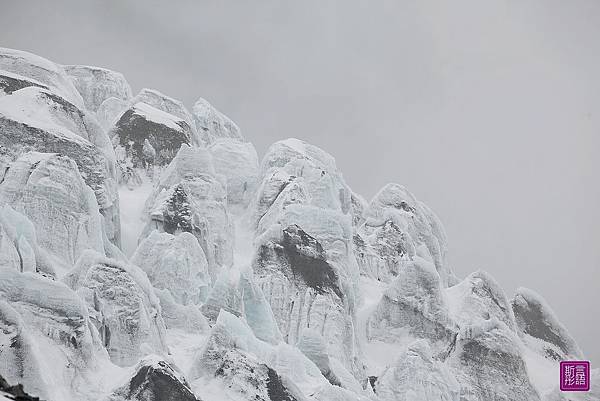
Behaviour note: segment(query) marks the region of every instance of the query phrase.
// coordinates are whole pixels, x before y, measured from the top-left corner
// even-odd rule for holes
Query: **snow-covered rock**
[[[125,78],[121,73],[99,67],[78,65],[63,65],[65,71],[82,97],[86,108],[91,111],[96,112],[102,103],[108,98],[113,97],[127,101],[132,98],[132,93],[131,88]]]
[[[51,153],[28,152],[8,166],[3,180],[0,184],[0,204],[7,204],[27,217],[36,228],[36,243],[48,251],[57,262],[70,269],[85,249],[92,249],[104,254],[105,247],[102,226],[102,219],[93,191],[85,184],[74,161],[67,157]],[[23,251],[18,252],[23,257]]]
[[[367,340],[372,341],[376,340],[388,343],[396,343],[400,346],[406,346],[415,338],[428,340],[435,353],[443,353],[449,348],[456,336],[458,329],[450,318],[439,276],[432,263],[420,259],[416,259],[405,266],[392,283],[388,287],[373,313],[369,316],[367,326]]]
[[[61,97],[44,89],[32,86],[18,90],[7,96],[0,97],[0,144],[8,158],[13,160],[29,150],[57,153],[68,156],[75,161],[85,182],[94,191],[104,222],[104,229],[109,240],[118,246],[120,242],[120,224],[118,210],[118,193],[116,189],[116,168],[114,152],[107,136],[98,125],[94,118],[88,115]]]
[[[446,261],[446,236],[442,226],[435,214],[401,185],[395,184],[388,184],[377,193],[370,203],[364,213],[365,221],[358,230],[358,234],[364,242],[367,249],[360,250],[367,256],[359,259],[362,273],[380,280],[389,281],[403,268],[404,264],[411,260],[417,255],[433,262],[440,276],[443,285],[448,286],[449,268]],[[379,257],[372,258],[372,253]]]
[[[182,102],[165,95],[158,91],[153,89],[144,88],[136,95],[132,102],[134,103],[141,102],[180,118],[189,126],[192,132],[192,144],[196,145],[200,145],[200,142],[196,132],[196,126],[195,121],[190,113]]]
[[[115,146],[120,146],[124,148],[127,156],[132,162],[134,167],[145,167],[149,165],[167,165],[173,158],[182,144],[191,144],[193,135],[191,127],[181,118],[158,109],[145,103],[139,102],[123,113],[109,134]],[[149,160],[143,149],[146,139],[155,151],[155,158]]]
[[[193,118],[200,138],[204,144],[209,144],[220,138],[231,138],[241,141],[245,141],[238,126],[233,121],[213,107],[209,102],[204,99],[200,98],[195,103],[192,110]]]
[[[112,361],[119,366],[127,366],[136,363],[138,359],[149,351],[163,355],[168,353],[165,337],[165,325],[161,315],[160,304],[145,273],[135,265],[127,264],[106,258],[91,251],[87,251],[79,258],[76,267],[62,279],[84,298],[91,319],[98,331]]]
[[[18,74],[0,70],[0,96],[5,95],[11,94],[16,91],[22,89],[26,87],[33,86],[44,89],[49,90],[48,86],[43,84],[39,82],[34,79],[25,77]]]
[[[526,288],[519,288],[516,293],[511,302],[512,310],[514,314],[519,333],[527,345],[534,348],[539,354],[557,361],[569,359],[575,360],[582,359],[583,355],[579,347],[566,328],[558,319],[555,314],[545,300],[538,294],[533,291]],[[538,340],[540,341],[532,341],[532,338]]]
[[[515,331],[515,317],[509,302],[504,292],[492,276],[485,272],[480,270],[470,274],[460,283],[446,290],[448,302],[452,316],[459,325],[467,325],[480,320],[485,320],[496,319],[504,323],[511,331]]]
[[[0,69],[29,78],[48,86],[50,90],[58,94],[77,107],[83,110],[85,106],[81,96],[62,67],[42,57],[23,51],[0,47]]]
[[[34,397],[30,395],[26,392],[21,384],[10,385],[5,379],[0,376],[0,401],[9,401],[17,399],[20,401],[39,401],[39,397]]]
[[[227,199],[225,189],[220,181],[214,177],[214,169],[210,154],[205,148],[194,148],[184,144],[163,174],[146,203],[148,221],[142,236],[147,236],[152,230],[156,230],[176,235],[183,232],[189,232],[195,236],[203,250],[208,262],[209,272],[213,281],[217,278],[219,272],[222,267],[231,265],[233,258],[233,225],[227,207]]]
[[[357,340],[355,313],[358,291],[358,265],[354,255],[352,242],[353,234],[351,204],[351,192],[337,168],[333,157],[317,147],[295,139],[289,139],[272,144],[260,165],[262,182],[251,206],[251,215],[257,226],[256,251],[253,268],[257,280],[271,306],[285,341],[293,345],[297,342],[304,328],[315,328],[323,333],[329,355],[334,356],[360,381],[364,378],[363,365],[360,359],[360,347]]]
[[[355,342],[355,335],[352,308],[352,291],[340,278],[340,270],[330,263],[326,253],[319,241],[305,232],[298,225],[291,225],[281,230],[281,237],[264,242],[260,247],[253,263],[253,268],[256,279],[270,304],[284,339],[288,343],[294,345],[299,339],[304,328],[313,328],[321,332],[326,340],[328,352],[338,357],[354,375],[360,376],[362,367],[358,358],[359,352],[358,346]]]
[[[136,367],[135,373],[127,383],[117,389],[110,395],[106,401],[200,401],[194,394],[182,373],[167,362],[157,357],[146,357]]]
[[[223,390],[226,396],[236,399],[268,401],[272,400],[301,401],[324,385],[331,386],[321,374],[318,368],[298,350],[284,343],[274,346],[257,339],[250,328],[242,320],[227,312],[222,310],[203,349],[196,357],[190,373],[193,388],[202,399],[212,399],[210,389],[216,387]]]
[[[183,305],[197,304],[206,299],[211,282],[208,270],[208,264],[204,252],[193,235],[187,232],[183,232],[177,236],[163,232],[154,231],[141,242],[132,257],[131,262],[146,272],[150,281],[155,288],[168,290],[176,302]]]
[[[517,335],[502,322],[494,318],[488,320],[481,320],[469,325],[462,326],[456,341],[455,348],[446,361],[452,370],[460,385],[460,399],[467,401],[502,399],[517,401],[533,401],[540,400],[540,396],[532,384],[520,348]]]
[[[208,148],[211,153],[216,174],[225,177],[227,189],[228,204],[235,205],[246,206],[253,197],[258,183],[258,158],[254,146],[248,142],[241,142],[232,139],[225,138],[215,140]]]

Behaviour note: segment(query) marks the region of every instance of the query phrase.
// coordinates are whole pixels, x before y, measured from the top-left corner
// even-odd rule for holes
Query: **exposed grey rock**
[[[121,116],[109,133],[115,146],[120,146],[124,148],[127,156],[132,162],[134,167],[145,167],[150,164],[160,166],[169,164],[179,149],[183,144],[192,144],[192,128],[182,119],[144,103],[138,102],[125,112]],[[143,146],[147,139],[156,151],[156,159],[148,160],[144,157]]]
[[[540,400],[540,396],[530,381],[524,360],[521,354],[517,336],[502,322],[495,319],[481,321],[472,325],[461,327],[461,332],[456,342],[456,347],[447,361],[460,385],[460,399],[466,401],[502,399],[518,401],[533,401]]]
[[[174,367],[165,361],[160,359],[151,357],[143,360],[137,365],[135,373],[128,383],[120,388],[116,389],[107,401],[200,401],[191,390],[189,385],[181,373]]]
[[[32,79],[48,87],[53,92],[59,95],[75,106],[83,110],[84,104],[82,97],[74,86],[62,67],[42,57],[23,51],[6,48],[0,48],[0,69]]]
[[[140,102],[147,104],[155,108],[180,118],[189,126],[192,132],[192,145],[200,145],[200,141],[196,132],[196,127],[195,122],[191,114],[182,102],[165,95],[158,91],[153,89],[143,88],[135,97],[132,102],[133,104]]]
[[[5,71],[0,70],[0,97],[4,94],[12,94],[13,92],[26,87],[33,86],[38,87],[44,89],[49,89],[47,86],[33,79],[21,76],[21,75]]]
[[[583,358],[583,354],[575,341],[569,333],[565,326],[558,320],[555,314],[542,297],[529,289],[523,288],[519,288],[511,302],[517,326],[520,334],[525,337],[529,336],[542,341],[543,345],[534,345],[525,338],[527,344],[534,347],[544,357],[553,359],[558,361],[568,359],[578,360]]]

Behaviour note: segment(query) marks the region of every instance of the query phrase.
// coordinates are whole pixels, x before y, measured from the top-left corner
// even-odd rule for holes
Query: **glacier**
[[[507,295],[489,272],[479,271],[458,278],[449,262],[450,241],[438,216],[403,185],[388,183],[369,200],[351,189],[330,153],[294,137],[274,142],[261,157],[237,124],[201,96],[189,109],[183,102],[148,87],[135,94],[123,74],[102,67],[59,64],[27,52],[0,47],[0,400],[41,398],[50,401],[312,401],[600,401],[600,370],[592,370],[590,392],[565,394],[558,389],[559,361],[585,358],[585,354],[542,296],[525,287]]]

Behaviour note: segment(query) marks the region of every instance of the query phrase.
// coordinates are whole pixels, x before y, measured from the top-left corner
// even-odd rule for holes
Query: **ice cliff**
[[[272,144],[262,158],[232,120],[201,97],[189,110],[184,103],[153,89],[142,89],[135,97],[124,75],[101,67],[62,65],[25,52],[0,48],[0,400],[39,398],[54,401],[209,401],[232,400],[293,401],[537,401],[598,400],[600,372],[593,372],[591,392],[571,395],[558,390],[558,364],[560,360],[585,358],[583,351],[541,296],[523,287],[510,298],[490,274],[480,270],[460,279],[446,258],[452,247],[438,216],[401,184],[387,184],[369,202],[350,188],[331,154],[299,139],[285,139]]]

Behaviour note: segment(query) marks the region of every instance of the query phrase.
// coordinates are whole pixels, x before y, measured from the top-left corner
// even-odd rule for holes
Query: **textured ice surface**
[[[10,72],[29,78],[48,86],[53,91],[57,93],[81,109],[84,109],[84,103],[81,96],[62,67],[46,59],[28,52],[0,47],[0,70],[4,70]]]
[[[7,204],[28,218],[36,228],[36,236],[37,244],[46,250],[60,263],[70,268],[85,249],[93,249],[104,254],[104,247],[102,231],[102,218],[93,191],[84,182],[74,161],[65,156],[54,154],[31,152],[25,154],[8,166],[3,180],[0,184],[0,204]],[[19,253],[23,255],[22,247],[18,247]],[[35,245],[30,238],[30,246]]]
[[[365,221],[358,230],[359,239],[362,243],[362,254],[358,258],[363,273],[384,281],[388,281],[397,274],[407,260],[412,260],[416,254],[433,262],[441,278],[443,286],[447,286],[449,271],[446,260],[446,236],[439,220],[432,211],[421,203],[403,186],[396,184],[388,184],[372,199],[364,213]]]
[[[103,68],[91,66],[73,65],[62,66],[82,97],[86,108],[91,111],[96,112],[102,103],[107,99],[112,97],[127,101],[132,97],[131,88],[122,74],[114,71]]]
[[[201,98],[189,112],[182,103],[155,90],[143,89],[135,98],[121,74],[95,67],[61,66],[25,52],[0,49],[0,377],[24,385],[27,392],[50,401],[198,400],[331,401],[490,401],[598,401],[599,371],[592,372],[592,391],[580,394],[561,393],[557,386],[558,362],[565,358],[582,359],[586,357],[544,300],[531,290],[519,289],[511,302],[490,275],[480,271],[458,280],[447,261],[447,237],[437,216],[402,185],[388,184],[368,202],[348,187],[331,154],[298,139],[281,140],[270,146],[260,164],[254,148],[231,120]]]
[[[153,230],[175,234],[186,232],[193,234],[202,248],[208,262],[209,272],[214,282],[223,266],[230,266],[233,259],[233,225],[227,207],[226,191],[221,182],[215,177],[210,153],[205,148],[195,148],[183,145],[175,157],[161,176],[151,195],[146,202],[148,220],[143,236],[147,235]]]
[[[210,276],[208,270],[208,264],[204,252],[193,235],[186,231],[176,236],[168,233],[154,231],[141,242],[132,257],[131,262],[140,267],[146,272],[151,283],[155,288],[168,290],[176,302],[183,305],[197,304],[206,299],[210,285]]]
[[[241,142],[231,139],[217,139],[208,148],[211,154],[216,174],[223,176],[226,182],[228,202],[229,205],[235,205],[246,206],[254,195],[258,181],[258,158],[254,146],[248,142]]]
[[[35,87],[27,87],[14,92],[8,96],[0,97],[0,131],[0,144],[3,148],[3,152],[10,159],[15,159],[21,154],[29,150],[58,153],[67,156],[75,161],[86,184],[92,188],[104,219],[104,227],[107,237],[118,246],[120,242],[120,228],[118,204],[118,194],[116,188],[116,169],[114,152],[106,135],[98,125],[95,119],[54,93]]]
[[[239,128],[233,121],[213,107],[209,102],[204,99],[200,98],[195,103],[192,110],[193,117],[198,134],[204,144],[209,144],[220,138],[229,138],[244,141]]]
[[[14,270],[0,269],[0,371],[0,375],[10,382],[23,384],[29,393],[50,400],[81,400],[94,399],[98,388],[92,383],[92,373],[102,362],[103,356],[98,339],[90,325],[86,308],[76,293],[61,283],[31,272],[21,273]]]
[[[389,343],[397,343],[402,344],[403,337],[427,339],[437,352],[450,346],[456,335],[457,329],[455,324],[451,321],[439,277],[433,265],[423,260],[418,259],[406,265],[406,266],[389,286],[368,321],[367,333],[369,341],[377,340]]]
[[[91,319],[100,334],[102,341],[114,363],[121,366],[128,366],[133,364],[148,351],[163,354],[168,353],[165,336],[165,326],[161,314],[160,304],[145,273],[137,266],[123,263],[103,257],[88,250],[79,259],[76,266],[63,280],[84,298]]]
[[[459,384],[448,367],[434,357],[426,341],[418,340],[399,352],[398,359],[378,377],[375,386],[377,395],[381,401],[412,401],[429,400],[450,401],[459,400]]]

